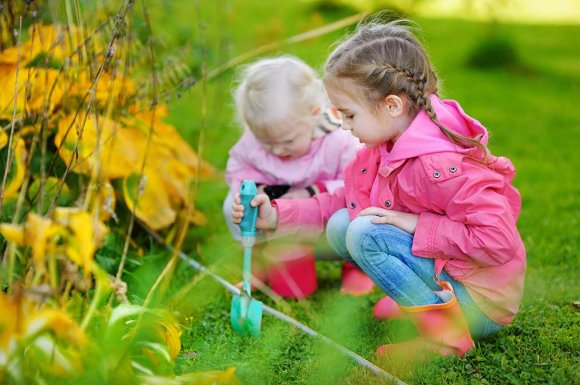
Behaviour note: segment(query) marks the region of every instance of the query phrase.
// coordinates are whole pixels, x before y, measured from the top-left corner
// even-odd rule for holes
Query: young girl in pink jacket
[[[379,346],[378,355],[399,356],[407,353],[415,357],[427,352],[462,355],[474,346],[473,339],[489,335],[511,322],[518,311],[523,291],[525,268],[525,250],[516,226],[521,204],[520,194],[511,184],[515,170],[508,158],[492,156],[487,149],[488,132],[478,121],[465,114],[457,102],[437,97],[438,79],[424,49],[403,20],[386,24],[368,24],[360,26],[355,34],[336,48],[327,61],[324,83],[332,102],[343,115],[342,126],[366,145],[344,171],[345,187],[331,193],[321,194],[306,200],[276,200],[271,203],[266,195],[257,195],[252,203],[259,206],[258,227],[286,233],[315,235],[326,229],[327,240],[340,255],[355,262],[389,297],[393,299],[415,324],[420,336],[410,342]],[[233,207],[233,221],[238,222],[243,215],[243,208],[236,197]]]
[[[244,179],[252,179],[265,192],[274,197],[299,199],[306,198],[325,192],[332,192],[343,187],[342,170],[352,160],[361,144],[356,138],[339,128],[341,122],[339,113],[330,103],[321,81],[313,69],[302,61],[292,56],[261,59],[245,68],[234,94],[238,117],[245,129],[241,138],[230,150],[226,170],[226,177],[230,191],[223,204],[224,215],[233,236],[239,240],[239,227],[231,221],[232,198]],[[374,284],[365,274],[348,262],[343,265],[342,291],[352,294],[364,294],[373,288]]]

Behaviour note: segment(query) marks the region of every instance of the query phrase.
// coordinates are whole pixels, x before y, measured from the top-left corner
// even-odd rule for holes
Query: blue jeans
[[[355,263],[388,295],[399,304],[403,306],[416,306],[443,302],[434,292],[441,289],[435,281],[434,263],[432,259],[414,256],[411,251],[413,239],[412,235],[394,226],[387,224],[375,224],[370,221],[376,216],[362,216],[350,221],[347,209],[340,209],[329,219],[326,230],[327,241],[333,250],[347,260]],[[483,337],[498,331],[502,327],[487,317],[474,302],[463,285],[452,278],[443,270],[439,278],[444,281],[448,281],[453,287],[459,303],[464,313],[473,338]]]

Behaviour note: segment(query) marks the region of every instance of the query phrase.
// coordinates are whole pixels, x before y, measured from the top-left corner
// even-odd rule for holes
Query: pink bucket
[[[293,298],[298,299],[306,297],[314,293],[317,288],[317,281],[316,274],[315,259],[312,246],[307,244],[281,244],[273,246],[267,246],[264,250],[264,255],[268,258],[270,265],[268,275],[271,289],[277,294],[286,298]]]

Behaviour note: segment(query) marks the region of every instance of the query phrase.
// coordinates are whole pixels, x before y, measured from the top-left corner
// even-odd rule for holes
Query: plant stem
[[[13,114],[10,126],[10,132],[8,144],[8,150],[6,166],[5,168],[1,186],[0,189],[0,214],[2,213],[2,209],[4,196],[4,192],[8,175],[12,164],[14,153],[12,150],[12,146],[14,134],[14,129],[16,116],[18,89],[18,81],[20,66],[21,42],[22,20],[22,15],[19,18],[19,24],[17,50],[17,58],[15,78],[14,91]]]

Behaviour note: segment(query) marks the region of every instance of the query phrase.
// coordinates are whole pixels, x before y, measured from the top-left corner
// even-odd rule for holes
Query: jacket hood
[[[395,143],[389,152],[386,145],[381,145],[380,152],[388,162],[394,162],[427,154],[450,151],[464,153],[472,151],[454,144],[448,139],[440,129],[429,117],[426,112],[422,109],[401,136]],[[482,144],[486,145],[488,141],[488,133],[486,128],[475,119],[467,115],[455,100],[442,100],[433,93],[430,97],[431,104],[441,124],[450,130],[467,137],[474,138],[479,137]]]

